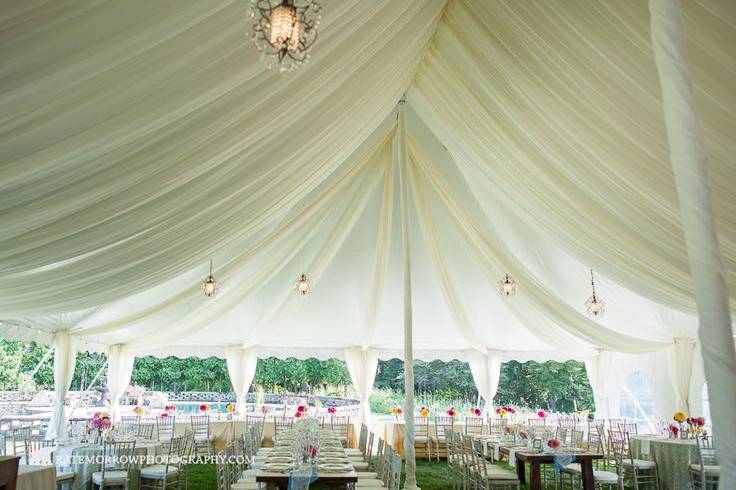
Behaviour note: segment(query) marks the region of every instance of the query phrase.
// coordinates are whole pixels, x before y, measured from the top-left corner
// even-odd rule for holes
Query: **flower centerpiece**
[[[496,409],[496,413],[499,417],[503,419],[506,416],[507,412],[506,408],[504,407],[499,407],[497,408]]]
[[[231,420],[235,411],[235,405],[232,403],[228,403],[225,408],[226,408],[227,415],[227,419],[230,420]]]
[[[451,407],[446,410],[447,416],[452,417],[450,418],[455,419],[457,415],[457,411],[456,411],[455,407]]]
[[[560,448],[561,444],[560,440],[556,438],[550,438],[547,442],[547,447],[553,451],[555,451]]]
[[[680,432],[680,428],[679,425],[674,424],[670,423],[668,427],[668,432],[671,438],[678,438]]]
[[[683,437],[687,434],[683,429],[683,424],[687,419],[687,414],[681,411],[676,411],[673,415],[673,419],[677,424],[677,429],[676,433],[670,430],[670,435],[676,439],[680,433]]]
[[[170,413],[171,412],[175,411],[176,409],[175,405],[171,404],[172,405],[165,405],[164,408],[164,412]]]
[[[268,414],[269,410],[268,406],[264,405],[261,405],[260,407],[260,411],[264,416]]]
[[[538,417],[543,419],[547,417],[547,413],[542,409],[540,409],[537,411],[537,415]]]
[[[133,413],[139,417],[144,414],[145,410],[142,406],[137,406],[133,409]]]
[[[688,425],[687,433],[691,436],[700,435],[705,433],[704,424],[705,426],[705,417],[689,417],[685,420]]]
[[[427,406],[423,405],[422,405],[419,411],[420,416],[424,417],[428,417],[430,414],[429,408]]]
[[[205,413],[209,412],[210,410],[211,409],[209,405],[205,403],[201,403],[203,404],[200,404],[199,409],[200,412]]]
[[[333,415],[337,413],[337,411],[336,407],[332,406],[331,406],[327,408],[327,413],[331,415]]]
[[[399,406],[395,406],[391,409],[391,413],[397,421],[402,414],[403,414],[403,411],[401,407]]]
[[[470,414],[476,417],[480,417],[482,413],[481,409],[478,407],[474,407],[470,408]]]
[[[96,412],[93,416],[88,425],[88,433],[96,432],[96,437],[99,442],[102,438],[104,433],[107,433],[111,429],[112,425],[111,420],[109,416],[106,412]]]

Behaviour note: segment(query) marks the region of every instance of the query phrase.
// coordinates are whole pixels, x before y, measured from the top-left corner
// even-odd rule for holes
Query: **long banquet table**
[[[323,430],[321,444],[315,466],[308,465],[300,467],[307,470],[306,479],[310,475],[316,479],[311,483],[324,487],[339,489],[345,489],[358,482],[358,475],[337,438],[331,430]],[[291,441],[295,430],[291,430],[279,439],[266,459],[263,466],[256,474],[256,482],[266,483],[268,490],[283,489],[289,488],[291,479],[297,471],[293,466],[291,454]],[[305,473],[298,476],[304,477]]]

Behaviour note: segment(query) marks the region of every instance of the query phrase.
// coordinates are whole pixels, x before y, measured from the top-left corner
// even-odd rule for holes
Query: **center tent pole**
[[[408,159],[406,141],[406,102],[403,98],[398,105],[397,150],[398,156],[402,235],[404,292],[403,290],[404,301],[403,305],[404,313],[404,357],[405,379],[405,403],[404,407],[405,431],[404,447],[406,464],[405,490],[418,490],[416,479],[416,467],[414,441],[414,391],[413,358],[412,305],[411,282],[410,214],[409,207]]]

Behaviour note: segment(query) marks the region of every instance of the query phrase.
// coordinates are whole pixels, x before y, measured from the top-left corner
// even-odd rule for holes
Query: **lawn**
[[[430,462],[423,460],[417,460],[417,476],[418,486],[423,490],[448,490],[452,488],[452,483],[447,474],[447,467],[444,461],[438,462],[434,461]],[[216,490],[215,470],[214,465],[191,465],[189,473],[189,490]],[[511,469],[508,465],[501,464],[504,468]],[[522,489],[527,489],[526,485],[522,485]]]

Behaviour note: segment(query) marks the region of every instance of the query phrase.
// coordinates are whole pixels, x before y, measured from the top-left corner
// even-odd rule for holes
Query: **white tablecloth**
[[[72,486],[72,490],[86,490],[91,482],[92,474],[100,469],[99,465],[91,462],[84,462],[84,457],[94,458],[102,453],[102,448],[99,444],[83,443],[73,443],[50,448],[46,448],[34,454],[34,458],[43,458],[50,459],[50,453],[53,449],[55,464],[65,471],[72,471],[76,474]],[[163,453],[162,445],[157,441],[137,441],[135,449],[135,456],[155,456]],[[130,490],[138,489],[138,475],[141,465],[133,465],[131,472]],[[73,462],[70,467],[69,462]]]
[[[20,464],[16,486],[16,490],[56,490],[56,472],[54,466],[42,465],[24,465]]]

